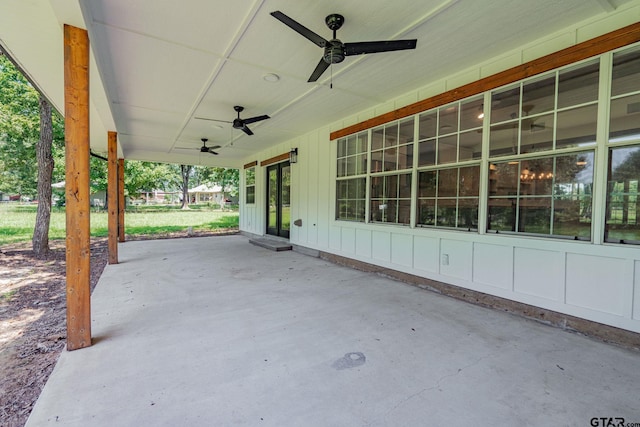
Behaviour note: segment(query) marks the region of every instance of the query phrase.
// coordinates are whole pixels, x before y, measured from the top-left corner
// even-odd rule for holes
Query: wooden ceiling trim
[[[475,95],[539,74],[589,58],[640,41],[640,22],[639,22],[539,58],[490,76],[384,114],[330,133],[330,141],[396,120],[411,116],[415,114]]]
[[[244,167],[244,169],[246,169],[257,166],[258,162],[259,161],[253,161],[253,162],[245,164]]]

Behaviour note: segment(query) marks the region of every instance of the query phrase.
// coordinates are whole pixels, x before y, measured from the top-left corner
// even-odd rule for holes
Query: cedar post
[[[118,162],[118,230],[119,242],[124,242],[125,240],[124,215],[125,209],[124,184],[124,159],[119,159]]]
[[[108,182],[107,186],[108,196],[108,264],[118,264],[118,221],[119,217],[118,206],[119,193],[118,188],[118,170],[117,147],[117,133],[109,130],[108,135]]]
[[[91,346],[90,273],[90,212],[89,189],[89,43],[87,31],[64,24],[64,84],[65,106],[66,206],[66,287],[67,309],[67,350],[74,350]]]

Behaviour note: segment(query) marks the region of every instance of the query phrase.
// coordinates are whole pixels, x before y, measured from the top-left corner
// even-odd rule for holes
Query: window
[[[594,153],[590,151],[563,155],[490,163],[489,174],[488,230],[499,232],[515,232],[545,235],[564,236],[579,240],[591,240],[591,221]]]
[[[246,204],[255,204],[255,167],[252,167],[245,170],[245,189],[246,199],[245,197]]]
[[[608,185],[605,240],[610,242],[629,243],[640,243],[640,202],[638,185],[640,181],[640,146],[614,148],[610,150],[610,167]]]
[[[583,147],[595,145],[596,141],[597,109],[599,73],[599,60],[595,59],[586,63],[545,74],[496,91],[491,92],[490,153],[491,158],[574,147]]]
[[[407,225],[410,224],[411,200],[411,185],[412,173],[398,174],[371,176],[371,190],[370,197],[371,201],[370,212],[370,220],[373,222],[381,222],[401,224]]]
[[[356,135],[352,135],[342,139],[338,140],[336,195],[336,219],[341,220],[360,221],[364,223],[365,219],[366,197],[366,179],[368,144],[368,132],[363,132]]]
[[[473,230],[477,230],[480,166],[475,166],[423,171],[419,173],[417,225],[440,226]]]

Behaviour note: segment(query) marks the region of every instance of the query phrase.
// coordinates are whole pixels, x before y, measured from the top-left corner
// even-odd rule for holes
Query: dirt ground
[[[33,256],[30,242],[0,246],[0,427],[23,427],[38,397],[66,344],[65,256],[64,241],[52,241],[50,255],[45,259],[39,259]],[[95,286],[108,260],[107,239],[91,239],[91,290]],[[188,237],[195,237],[235,233],[229,229],[216,232],[192,233]],[[184,232],[152,238],[166,238],[187,237]],[[140,240],[150,238],[147,236],[138,236],[127,240]]]

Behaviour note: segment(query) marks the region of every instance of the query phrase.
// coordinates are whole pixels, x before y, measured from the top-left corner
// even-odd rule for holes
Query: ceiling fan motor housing
[[[341,41],[337,39],[329,40],[329,44],[326,45],[324,49],[324,53],[323,57],[324,61],[330,64],[335,64],[344,61],[345,57],[344,45]]]

